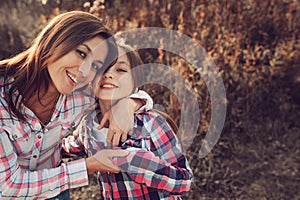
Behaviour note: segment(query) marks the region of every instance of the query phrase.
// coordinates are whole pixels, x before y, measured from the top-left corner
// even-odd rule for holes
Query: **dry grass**
[[[140,51],[143,59],[148,62],[157,62],[167,64],[182,75],[192,87],[193,91],[197,96],[201,114],[200,128],[189,149],[187,155],[194,172],[195,180],[192,190],[184,199],[298,199],[300,195],[299,190],[300,170],[300,126],[298,122],[300,115],[299,107],[300,97],[300,55],[299,51],[300,45],[300,3],[296,0],[268,0],[264,1],[254,0],[211,1],[205,0],[156,1],[150,0],[124,0],[104,1],[97,0],[90,4],[86,4],[84,9],[102,17],[107,21],[112,29],[116,31],[139,27],[162,27],[177,30],[189,36],[202,45],[215,62],[225,84],[227,99],[227,115],[223,131],[218,142],[209,155],[201,159],[197,156],[201,145],[201,141],[205,135],[210,121],[211,104],[207,88],[200,73],[184,60],[173,54],[159,50]],[[147,85],[146,89],[153,97],[155,101],[163,105],[171,116],[178,122],[180,114],[176,99],[168,89],[155,85]],[[97,198],[97,190],[95,177],[91,177],[92,182],[88,187],[72,190],[72,199],[82,199]]]

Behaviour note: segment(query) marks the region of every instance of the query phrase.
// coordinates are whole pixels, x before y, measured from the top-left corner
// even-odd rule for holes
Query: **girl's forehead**
[[[124,64],[124,62],[128,64],[129,64],[129,61],[125,51],[122,49],[118,48],[118,52],[119,56],[117,62],[118,63],[119,62],[123,62]]]

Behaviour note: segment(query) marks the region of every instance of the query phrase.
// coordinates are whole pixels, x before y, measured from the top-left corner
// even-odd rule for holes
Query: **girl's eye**
[[[118,68],[117,71],[118,72],[126,72],[128,71],[122,68]]]
[[[76,49],[77,54],[81,56],[82,58],[86,58],[87,54],[84,52],[78,49]]]

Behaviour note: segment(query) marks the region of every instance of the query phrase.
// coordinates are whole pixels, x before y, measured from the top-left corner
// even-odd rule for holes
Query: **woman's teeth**
[[[67,72],[68,77],[75,83],[77,84],[78,82],[76,78],[77,77],[72,76],[71,74]]]

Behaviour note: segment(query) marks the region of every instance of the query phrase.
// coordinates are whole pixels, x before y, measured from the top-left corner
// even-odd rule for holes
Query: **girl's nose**
[[[113,75],[111,73],[107,72],[102,76],[106,79],[112,79],[113,77]]]

